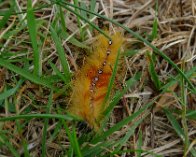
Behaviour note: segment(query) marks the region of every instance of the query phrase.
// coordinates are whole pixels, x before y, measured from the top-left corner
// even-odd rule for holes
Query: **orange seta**
[[[114,66],[118,51],[121,47],[123,42],[123,38],[120,32],[112,35],[110,40],[103,36],[104,35],[99,35],[96,43],[95,50],[87,59],[84,65],[75,76],[76,80],[73,80],[73,85],[71,99],[71,103],[69,107],[69,111],[74,115],[78,116],[87,122],[92,129],[98,130],[100,125],[101,120],[103,117],[103,112],[107,107],[109,103],[104,103],[104,101],[107,91],[110,79],[112,74],[112,70]]]

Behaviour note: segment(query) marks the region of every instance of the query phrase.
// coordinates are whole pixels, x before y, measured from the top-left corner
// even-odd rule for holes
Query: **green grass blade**
[[[130,138],[135,132],[135,129],[140,125],[138,124],[142,124],[140,123],[144,121],[143,120],[147,117],[147,114],[145,114],[142,118],[135,122],[133,124],[127,131],[127,132],[123,138],[122,138],[117,142],[118,146],[118,147],[115,149],[120,150],[122,147]]]
[[[125,153],[131,153],[138,152],[145,153],[145,155],[149,155],[148,154],[152,156],[150,157],[165,157],[163,155],[159,155],[155,153],[150,151],[144,150],[140,149],[142,150],[127,149],[128,150],[124,150],[116,151],[115,149],[115,151],[111,153],[114,157],[115,154],[119,155],[123,155]],[[138,155],[137,157],[139,157]]]
[[[95,11],[96,7],[96,0],[91,0],[90,3],[90,11],[95,12],[96,10]],[[89,14],[88,12],[89,19],[93,19],[94,17],[94,15],[93,14]],[[90,31],[93,32],[93,28],[94,27],[90,26]]]
[[[153,101],[149,103],[136,112],[134,113],[130,116],[124,119],[118,123],[116,124],[111,128],[105,132],[102,133],[101,136],[95,137],[92,141],[92,143],[96,143],[103,140],[109,136],[116,131],[117,131],[125,125],[126,125],[132,121],[136,118],[151,106],[153,106],[151,105],[155,102]]]
[[[18,152],[10,142],[10,140],[6,138],[6,135],[5,137],[2,133],[0,136],[0,143],[3,143],[1,144],[7,147],[7,150],[8,148],[13,156],[14,154],[14,157],[20,157],[20,154]]]
[[[82,19],[77,16],[76,19],[77,17],[78,28],[79,26],[80,35],[81,39],[83,39],[83,35],[82,31],[83,31],[81,27],[82,25],[81,20]],[[81,11],[79,9],[75,8],[74,7],[76,14],[77,12],[77,14],[82,16],[81,13]],[[78,0],[73,0],[74,4],[74,5],[79,6],[79,4]]]
[[[41,54],[38,48],[37,39],[37,33],[36,22],[32,6],[32,1],[30,0],[28,0],[27,5],[27,23],[29,30],[29,32],[30,36],[33,49],[34,59],[33,61],[34,65],[34,74],[39,75],[37,76],[41,76],[42,74],[42,67],[41,58],[42,60]]]
[[[67,79],[65,77],[54,64],[50,61],[49,62],[49,63],[55,73],[66,83],[67,83]]]
[[[37,84],[39,84],[47,87],[53,89],[55,89],[51,83],[47,80],[43,78],[41,78],[32,74],[29,72],[23,69],[19,68],[16,66],[12,64],[7,61],[4,61],[6,60],[0,58],[0,66],[2,66],[18,74],[31,81]]]
[[[104,112],[103,115],[104,115],[104,119],[101,126],[101,130],[103,130],[103,128],[104,128],[109,117],[114,107],[120,100],[127,91],[127,90],[131,88],[131,87],[136,81],[136,80],[140,79],[139,78],[137,73],[133,78],[129,79],[126,83],[126,87],[121,91],[117,91],[114,97],[107,108]],[[114,71],[113,72],[114,74]]]
[[[57,34],[52,26],[51,25],[50,29],[52,37],[56,47],[57,52],[59,56],[59,58],[61,62],[62,67],[63,67],[64,74],[66,79],[66,83],[68,84],[69,83],[71,78],[71,74],[69,69],[69,65],[67,60],[66,57],[64,50],[61,44],[61,42]]]
[[[196,110],[192,110],[194,111],[189,111],[186,115],[187,118],[191,119],[196,120]]]
[[[187,152],[189,145],[188,127],[186,116],[187,110],[187,103],[188,105],[186,98],[187,100],[187,89],[186,91],[187,87],[185,85],[185,81],[183,77],[181,77],[180,81],[180,85],[181,89],[180,92],[181,94],[180,99],[182,100],[180,100],[182,108],[181,117],[181,121],[184,133],[184,139],[185,137],[184,146],[184,152]],[[181,67],[182,71],[184,71],[184,68],[185,66],[183,61]]]
[[[68,41],[74,45],[78,47],[87,49],[90,48],[83,43],[76,39],[74,36],[70,37],[70,33],[69,35],[68,32],[64,32],[63,30],[62,35],[62,39],[64,39]]]
[[[150,36],[150,39],[148,40],[153,41],[156,37],[157,39],[158,29],[158,17],[157,19],[158,15],[158,0],[156,0],[155,11],[156,11],[155,14],[156,17],[154,18],[152,32]]]
[[[176,76],[170,76],[170,79],[172,80],[168,80],[168,83],[164,85],[163,84],[160,90],[162,90],[163,94],[165,92],[167,92],[168,88],[175,84],[175,83],[179,81],[181,75],[179,74]],[[193,76],[194,78],[194,74],[196,70],[196,67],[193,67],[193,68],[186,72],[185,74],[187,78],[191,78]]]
[[[121,91],[117,91],[117,92],[112,101],[109,105],[107,109],[105,110],[104,114],[107,118],[111,112],[116,104],[119,102],[122,97],[133,84],[134,86],[134,84],[138,79],[139,81],[140,75],[139,73],[137,74],[132,78],[130,79],[126,82],[126,87]]]
[[[174,129],[180,138],[181,138],[184,143],[185,141],[185,135],[183,130],[180,125],[176,119],[168,109],[164,109],[164,111],[166,114],[168,119],[172,125]],[[190,151],[193,156],[196,157],[196,151],[193,147]],[[188,146],[190,142],[188,140]]]
[[[56,3],[53,2],[49,4],[44,4],[39,6],[35,8],[33,8],[33,12],[40,11],[44,11],[41,9],[49,8]],[[15,15],[22,14],[26,13],[26,10],[22,11],[18,11],[20,10],[17,8],[16,7],[16,11],[13,11],[12,10],[11,15]],[[6,14],[6,12],[0,12],[0,16],[5,16]],[[16,0],[13,2],[15,8],[16,6],[15,7],[16,4],[15,2]],[[1,4],[1,0],[0,2]]]
[[[61,2],[55,1],[56,3],[57,4],[64,7],[65,9],[73,13],[78,17],[85,21],[86,22],[91,26],[97,30],[101,33],[107,38],[110,40],[110,37],[107,35],[109,34],[107,34],[102,30],[94,24],[87,19],[83,17],[75,11],[74,10],[69,8],[68,6],[67,8],[67,2]],[[80,9],[85,11],[87,10],[85,9]],[[79,7],[74,7],[77,8],[81,8]],[[75,6],[74,4],[73,6]]]
[[[184,133],[181,127],[174,116],[172,114],[168,109],[164,109],[164,111],[166,114],[168,119],[172,125],[179,137],[184,141],[185,140],[184,137]]]
[[[23,143],[24,153],[24,157],[30,157],[30,154],[28,148],[28,144],[26,140],[21,143]]]
[[[95,11],[96,4],[96,0],[91,0],[90,3],[90,11],[93,12]],[[93,14],[89,14],[90,19],[94,18],[93,17]]]
[[[139,73],[137,74],[132,78],[130,79],[126,82],[126,87],[121,91],[117,91],[114,97],[107,108],[104,112],[103,115],[104,115],[104,119],[101,126],[101,131],[105,126],[107,121],[114,107],[120,100],[127,91],[127,90],[131,88],[132,84],[133,86],[134,84],[138,79],[139,81],[140,75]]]
[[[63,39],[67,40],[67,38],[69,42],[78,47],[83,48],[89,48],[84,44],[82,43],[72,36],[71,39],[69,33],[67,32],[67,28],[65,20],[65,16],[63,11],[64,7],[63,9],[60,5],[59,7],[59,11],[60,9],[59,14],[61,22],[62,33],[61,35],[62,39]]]
[[[142,132],[140,129],[139,133],[139,137],[137,143],[137,150],[138,150],[136,154],[137,154],[137,157],[141,157],[142,149],[142,142],[143,144],[142,137]]]
[[[74,144],[76,153],[78,157],[82,157],[83,156],[81,152],[79,144],[77,138],[75,128],[74,128],[73,132],[72,135],[73,133],[72,137]]]
[[[62,125],[61,121],[58,121],[55,127],[53,132],[50,136],[48,141],[50,142],[54,140],[56,138],[57,138],[58,135],[61,130]]]
[[[6,91],[0,94],[0,100],[3,100],[7,98],[16,93],[22,84],[23,82],[23,80],[19,80],[21,81],[18,81],[17,85],[13,88]]]
[[[61,22],[61,26],[62,26],[64,32],[67,32],[67,28],[65,20],[65,16],[63,10],[63,9],[60,5],[59,8],[59,14]]]
[[[108,88],[104,101],[104,103],[108,103],[106,102],[109,101],[110,94],[112,90],[113,85],[115,80],[115,75],[116,77],[118,64],[120,54],[120,50],[119,48],[116,58],[115,63],[113,69],[112,75],[110,79],[109,86],[108,84]]]
[[[88,18],[87,13],[88,12],[84,11],[85,10],[87,10],[86,3],[85,2],[81,2],[80,4],[81,8],[85,9],[83,10],[81,10],[81,15],[85,18],[87,19]]]
[[[99,157],[100,155],[103,151],[105,151],[104,147],[105,148],[108,148],[113,146],[115,145],[115,141],[105,141],[102,143],[98,144],[91,148],[88,147],[83,150],[83,153],[84,157],[94,157],[98,155]]]
[[[156,37],[157,39],[158,29],[158,20],[159,19],[155,18],[153,24],[152,32],[150,36],[150,40],[153,41]]]
[[[132,50],[129,49],[125,50],[124,55],[128,57],[132,57],[133,56],[139,52],[140,51],[136,49]]]
[[[74,127],[72,133],[67,126],[65,122],[63,122],[65,130],[69,138],[69,139],[71,146],[71,147],[74,151],[76,156],[78,157],[82,157],[83,156],[80,149],[76,135],[75,129]]]
[[[156,62],[155,55],[153,54],[148,53],[147,55],[150,61],[150,64],[148,70],[149,68],[149,72],[152,80],[157,90],[160,90],[161,86],[161,83],[158,77],[158,75],[155,69],[155,64],[156,66],[155,60]]]
[[[42,151],[42,155],[40,156],[45,157],[48,155],[46,155],[47,153],[46,143],[47,135],[47,131],[49,119],[45,119],[44,124],[44,126],[42,138],[42,145],[41,149]],[[52,90],[49,96],[48,104],[47,105],[47,109],[46,113],[49,114],[52,106],[52,98],[53,92]]]
[[[68,121],[72,121],[73,119],[78,120],[68,115],[52,114],[26,114],[22,115],[22,114],[20,115],[12,116],[0,118],[0,122],[6,121],[10,121],[20,119],[29,119],[36,118],[49,119],[53,119],[51,118],[58,119]]]
[[[11,4],[11,6],[9,10],[5,11],[4,15],[0,22],[0,30],[3,28],[12,14],[13,10],[13,4]]]
[[[83,29],[85,28],[81,26],[83,25],[81,19],[81,18],[77,16],[77,19],[80,32],[80,37],[83,42],[85,40],[86,30],[87,29]],[[76,8],[75,7],[75,12],[85,19],[88,19],[87,14],[87,12],[82,10],[80,10]],[[74,5],[79,6],[84,9],[87,9],[86,4],[86,2],[81,2],[83,1],[79,2],[77,1],[79,0],[74,0]]]

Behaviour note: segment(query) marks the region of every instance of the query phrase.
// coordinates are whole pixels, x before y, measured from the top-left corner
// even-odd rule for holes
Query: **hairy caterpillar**
[[[108,104],[103,104],[112,72],[113,67],[115,62],[118,51],[121,47],[123,40],[123,36],[119,33],[115,33],[117,34],[112,35],[110,40],[103,36],[104,35],[99,35],[95,48],[95,52],[87,58],[86,62],[79,72],[76,75],[76,79],[74,80],[72,96],[71,97],[71,104],[68,110],[73,114],[80,117],[84,120],[89,124],[91,128],[98,129],[100,124],[100,120],[102,119],[102,113],[106,108]]]

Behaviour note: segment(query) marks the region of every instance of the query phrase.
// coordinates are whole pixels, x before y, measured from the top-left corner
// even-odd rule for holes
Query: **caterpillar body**
[[[107,108],[108,103],[103,103],[106,95],[108,86],[112,72],[113,66],[114,66],[118,51],[121,47],[123,40],[121,33],[117,33],[112,35],[110,40],[103,36],[104,35],[99,35],[96,43],[95,50],[92,55],[89,56],[86,60],[86,62],[76,75],[76,79],[74,81],[72,90],[71,103],[69,110],[74,115],[78,116],[84,120],[89,124],[91,128],[98,130],[102,116],[103,111]]]

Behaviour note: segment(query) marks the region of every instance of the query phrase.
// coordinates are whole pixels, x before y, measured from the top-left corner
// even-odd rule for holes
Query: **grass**
[[[31,40],[33,51],[33,56],[34,60],[33,58],[34,64],[34,74],[38,76],[41,76],[42,74],[42,66],[41,62],[42,58],[42,54],[40,52],[38,48],[37,37],[37,27],[35,18],[32,6],[32,1],[30,0],[28,0],[27,5],[27,24],[29,32],[29,33]]]
[[[63,47],[61,46],[61,42],[56,33],[54,29],[52,27],[50,28],[52,37],[55,43],[55,44],[57,51],[58,54],[61,61],[61,63],[65,77],[64,80],[65,78],[66,83],[69,83],[70,82],[71,74],[69,69],[69,65],[67,61]]]
[[[43,156],[77,156],[81,157],[86,156],[146,156],[196,156],[195,142],[196,138],[195,122],[196,118],[195,105],[196,99],[195,76],[196,70],[194,62],[195,51],[194,26],[194,14],[191,8],[195,5],[193,1],[189,0],[182,6],[177,6],[175,1],[150,3],[145,7],[145,3],[134,1],[125,3],[125,1],[114,1],[110,2],[89,0],[85,3],[75,0],[71,3],[67,1],[33,1],[29,0],[27,2],[19,1],[0,1],[0,132],[0,154],[6,156]],[[67,107],[69,103],[72,83],[75,73],[83,65],[86,54],[91,50],[96,34],[101,33],[110,38],[103,30],[109,30],[112,34],[113,30],[124,32],[125,43],[123,49],[125,53],[119,51],[113,71],[105,101],[110,103],[104,114],[104,121],[98,134],[84,125],[83,129],[78,126],[79,117],[74,117],[67,112]],[[116,89],[116,77],[123,84],[122,89]],[[133,19],[130,24],[129,18]]]

